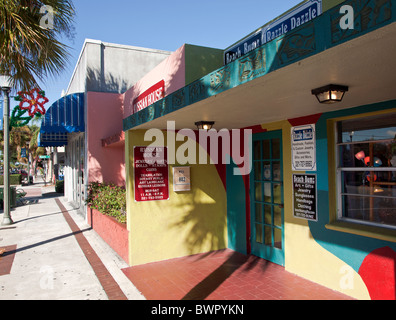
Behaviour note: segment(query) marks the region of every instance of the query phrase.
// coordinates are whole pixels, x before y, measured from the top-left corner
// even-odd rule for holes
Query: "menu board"
[[[316,183],[317,176],[314,174],[293,174],[293,211],[294,217],[298,218],[302,218],[308,220],[317,221],[317,181]]]
[[[141,146],[143,147],[136,146],[134,149],[134,181],[135,201],[139,202],[148,201],[152,201],[169,200],[169,183],[168,176],[167,147],[149,147]]]

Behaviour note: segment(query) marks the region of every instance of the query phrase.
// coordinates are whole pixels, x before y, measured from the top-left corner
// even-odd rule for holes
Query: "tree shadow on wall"
[[[86,84],[87,91],[101,92],[110,93],[118,93],[120,94],[124,92],[129,89],[130,84],[119,76],[117,77],[109,72],[105,72],[103,70],[88,68],[87,67]]]
[[[226,245],[225,236],[226,238],[226,219],[224,215],[218,214],[216,217],[212,204],[191,204],[187,205],[185,204],[179,206],[183,208],[190,207],[191,209],[185,211],[183,216],[177,221],[170,225],[172,226],[170,227],[179,229],[181,233],[184,233],[188,227],[188,233],[184,241],[188,251],[191,254],[201,253],[203,251],[208,251],[210,252],[215,250],[224,249]]]
[[[193,255],[202,252],[207,252],[202,254],[198,254],[193,262],[198,264],[204,260],[213,258],[218,262],[218,258],[223,259],[216,269],[208,273],[205,278],[187,292],[181,300],[204,300],[213,293],[228,279],[237,271],[242,273],[246,273],[254,269],[259,270],[264,273],[271,263],[255,256],[247,255],[235,251],[225,252],[222,250],[227,248],[226,238],[228,237],[227,228],[227,216],[226,204],[222,205],[222,200],[213,183],[208,182],[194,188],[186,200],[175,206],[177,211],[181,211],[182,213],[177,220],[170,224],[170,227],[178,229],[180,235],[185,235],[184,242],[190,254]],[[191,179],[198,183],[197,179]]]

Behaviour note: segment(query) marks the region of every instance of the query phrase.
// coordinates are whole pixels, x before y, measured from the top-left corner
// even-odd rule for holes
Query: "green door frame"
[[[250,239],[251,249],[251,254],[258,256],[264,259],[283,266],[285,265],[284,252],[284,200],[283,167],[282,130],[253,134],[253,167],[250,176],[250,204],[251,235]],[[278,148],[274,141],[279,141]]]

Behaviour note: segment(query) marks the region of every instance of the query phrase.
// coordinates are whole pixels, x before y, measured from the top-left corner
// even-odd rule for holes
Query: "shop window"
[[[338,212],[339,219],[364,223],[366,224],[396,227],[396,113],[341,121],[336,123],[337,133],[337,184]]]

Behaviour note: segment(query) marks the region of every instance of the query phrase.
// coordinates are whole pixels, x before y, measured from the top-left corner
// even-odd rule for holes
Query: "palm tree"
[[[33,88],[40,88],[38,79],[44,82],[48,77],[57,75],[64,70],[66,64],[69,58],[68,47],[59,40],[63,37],[72,39],[74,35],[73,21],[75,13],[73,4],[71,0],[0,0],[0,74],[9,74],[12,78],[14,90],[29,90]],[[53,24],[48,24],[48,21],[52,21],[53,16]]]
[[[45,148],[41,147],[39,147],[38,142],[38,137],[41,127],[36,125],[37,124],[33,124],[29,126],[31,134],[29,144],[29,152],[31,156],[32,163],[32,167],[31,168],[33,172],[36,172],[36,170],[39,158],[40,155],[44,155],[47,153],[46,152]]]
[[[30,158],[32,161],[32,171],[35,172],[35,171],[40,154],[41,155],[47,154],[45,148],[38,146],[38,135],[41,127],[35,124],[31,125],[17,128],[13,127],[10,132],[10,153],[11,163],[19,162],[27,164],[28,160],[27,158],[21,158],[21,149],[28,147]],[[0,146],[2,150],[4,143],[3,137],[3,133],[4,132],[0,131]]]

